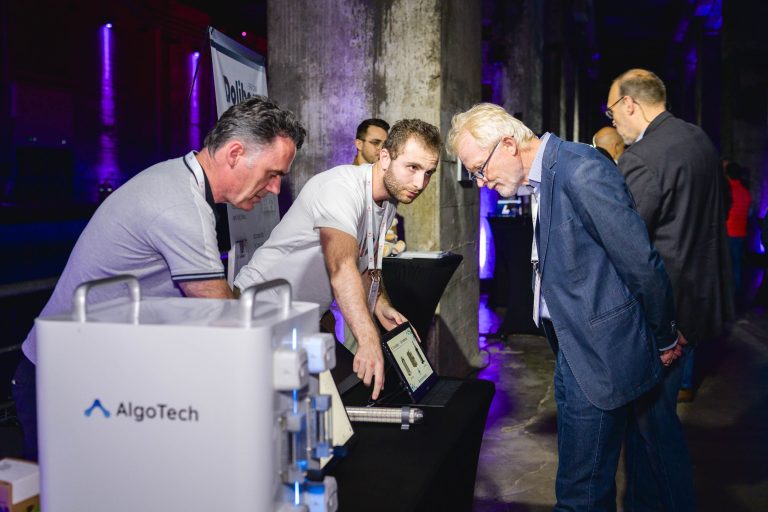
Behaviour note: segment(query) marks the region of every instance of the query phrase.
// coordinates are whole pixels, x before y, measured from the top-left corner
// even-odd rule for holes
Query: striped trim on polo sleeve
[[[214,272],[198,273],[182,274],[172,275],[171,277],[174,282],[199,281],[205,280],[224,279],[226,274],[222,271],[223,272]]]

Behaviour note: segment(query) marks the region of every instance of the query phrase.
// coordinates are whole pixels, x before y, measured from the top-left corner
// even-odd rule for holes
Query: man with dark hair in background
[[[378,160],[380,150],[387,139],[390,126],[386,121],[376,118],[372,118],[364,120],[360,123],[357,129],[355,143],[357,152],[352,165],[372,164]]]
[[[326,313],[334,298],[357,343],[352,369],[367,387],[373,383],[372,399],[377,399],[384,382],[384,365],[379,333],[374,317],[389,331],[407,319],[392,306],[380,287],[380,276],[385,232],[393,220],[398,203],[411,203],[424,191],[437,167],[442,145],[438,128],[419,119],[406,119],[395,123],[374,164],[339,166],[317,174],[308,181],[282,220],[273,230],[268,240],[256,251],[251,260],[236,276],[235,285],[242,290],[255,284],[281,278],[292,284],[293,296],[298,300],[319,303],[321,315]]]
[[[281,109],[266,97],[256,96],[228,109],[205,138],[204,147],[200,152],[191,151],[183,157],[156,164],[133,177],[107,197],[94,214],[78,239],[50,299],[39,316],[47,316],[71,311],[74,289],[84,282],[120,275],[133,275],[138,279],[143,297],[189,297],[232,298],[234,294],[227,283],[217,244],[215,204],[224,202],[248,212],[269,193],[278,194],[282,177],[288,173],[297,151],[303,143],[306,132],[292,112]],[[34,326],[22,345],[23,355],[13,381],[13,394],[24,435],[24,458],[37,461],[36,398],[35,390],[36,332]],[[123,291],[115,286],[96,288],[88,296],[90,302],[102,302],[120,296]]]
[[[618,164],[647,228],[650,238],[664,261],[673,286],[679,331],[692,345],[719,335],[724,325],[733,315],[729,254],[725,232],[722,181],[716,149],[702,129],[675,117],[666,110],[666,88],[661,79],[649,70],[632,69],[615,78],[608,95],[606,113],[628,147],[619,160]],[[627,510],[693,510],[694,504],[690,464],[681,465],[668,462],[688,458],[686,445],[668,447],[667,451],[653,452],[647,440],[657,438],[668,423],[679,423],[676,407],[685,365],[693,365],[690,345],[681,361],[665,369],[664,386],[650,399],[636,424],[639,428],[628,430],[626,447],[627,463],[627,493],[625,503]],[[673,502],[663,499],[671,487]]]

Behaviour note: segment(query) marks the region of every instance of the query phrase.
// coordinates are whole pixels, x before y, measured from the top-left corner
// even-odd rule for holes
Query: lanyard
[[[377,240],[377,251],[374,251],[373,226],[373,215],[372,165],[367,169],[366,182],[366,210],[367,222],[366,237],[368,264],[368,269],[371,280],[371,285],[368,297],[368,303],[369,311],[373,313],[378,295],[380,283],[383,258],[382,244],[385,239],[386,233],[388,226],[386,221],[388,217],[390,205],[387,201],[384,207],[384,210],[379,228],[379,236]]]
[[[538,328],[540,320],[541,296],[541,277],[539,261],[538,249],[536,241],[536,230],[538,221],[539,205],[539,190],[534,190],[531,195],[533,230],[533,236],[531,258],[531,262],[535,273],[534,290],[533,319],[534,323]]]

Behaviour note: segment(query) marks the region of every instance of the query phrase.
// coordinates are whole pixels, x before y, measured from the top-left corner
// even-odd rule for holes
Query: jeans
[[[734,289],[736,297],[740,296],[742,292],[742,264],[744,248],[746,237],[728,237],[728,243],[730,250],[732,262],[732,269],[734,284]]]
[[[693,389],[694,385],[694,356],[695,352],[692,346],[686,350],[682,359],[682,376],[680,386],[683,389]]]
[[[692,470],[682,427],[676,412],[678,392],[685,362],[692,355],[686,346],[683,358],[666,369],[663,381],[632,404],[630,420],[627,427],[625,454],[627,482],[627,491],[624,502],[624,512],[692,511],[696,510],[693,487]]]
[[[558,416],[558,449],[559,459],[556,484],[556,504],[553,511],[616,511],[616,495],[615,476],[628,417],[629,405],[608,411],[599,409],[590,403],[575,378],[561,349],[557,352],[554,382]]]
[[[23,433],[23,457],[29,461],[38,461],[37,424],[36,391],[36,366],[23,354],[15,373],[12,383],[12,394],[15,404],[18,418],[21,424]]]

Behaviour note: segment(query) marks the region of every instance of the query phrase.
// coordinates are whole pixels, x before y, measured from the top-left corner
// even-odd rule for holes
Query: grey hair
[[[232,140],[237,140],[243,143],[246,147],[261,148],[269,144],[278,136],[290,138],[295,144],[297,150],[301,148],[306,134],[306,130],[291,111],[279,108],[277,104],[265,96],[254,96],[241,103],[232,106],[220,117],[216,124],[206,136],[204,140],[204,146],[211,155],[226,143]]]
[[[519,147],[523,149],[527,148],[531,140],[535,138],[535,134],[523,123],[511,115],[504,109],[497,105],[489,103],[480,103],[465,112],[456,114],[452,119],[452,126],[447,140],[448,149],[452,154],[456,154],[456,147],[462,134],[466,132],[473,137],[480,147],[486,149],[497,143],[503,136],[511,136],[515,138]]]
[[[666,105],[666,87],[662,80],[653,72],[643,69],[631,69],[622,74],[613,81],[619,83],[618,91],[620,97],[628,96],[637,101],[651,105]]]

